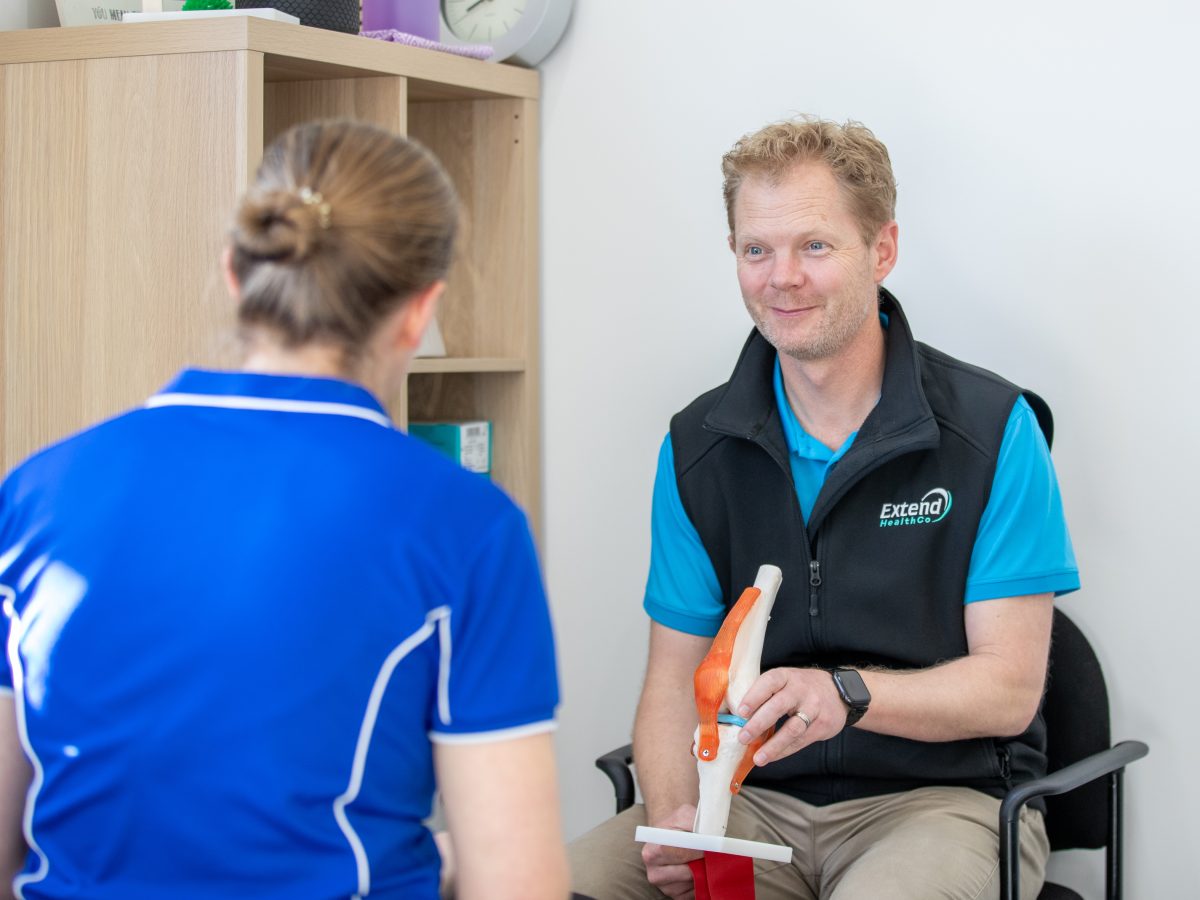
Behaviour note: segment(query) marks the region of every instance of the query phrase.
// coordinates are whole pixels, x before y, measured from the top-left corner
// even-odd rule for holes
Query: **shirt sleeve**
[[[451,608],[448,636],[440,636],[442,665],[449,664],[444,708],[435,717],[430,739],[442,743],[475,743],[512,738],[554,730],[559,693],[552,626],[536,553],[524,516],[513,507],[483,539],[483,546],[467,572],[465,592]]]
[[[661,446],[653,493],[651,523],[651,561],[643,607],[653,620],[675,630],[701,636],[716,636],[726,613],[716,573],[698,534],[683,508],[675,476],[672,444],[668,433]]]
[[[1045,593],[1064,594],[1079,589],[1079,576],[1050,452],[1032,409],[1022,396],[1014,406],[1006,426],[988,503],[981,520],[971,559],[967,581],[965,602]]]

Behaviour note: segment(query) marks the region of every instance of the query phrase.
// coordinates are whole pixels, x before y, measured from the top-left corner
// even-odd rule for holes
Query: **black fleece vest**
[[[774,348],[755,331],[747,341],[729,383],[700,397],[672,419],[670,430],[680,496],[713,564],[727,604],[731,604],[766,562],[780,567],[784,576],[764,642],[762,669],[784,666],[923,668],[967,654],[962,604],[972,549],[989,494],[1006,423],[1021,390],[997,376],[914,342],[897,300],[881,288],[880,309],[889,316],[881,400],[863,424],[850,450],[829,472],[806,525],[793,487],[787,447],[773,393]],[[932,785],[966,785],[999,797],[1012,785],[1045,773],[1044,726],[1040,714],[1019,738],[926,743],[852,729],[752,773],[748,783],[779,789],[816,805]],[[1038,396],[1025,393],[1050,439],[1050,412]]]

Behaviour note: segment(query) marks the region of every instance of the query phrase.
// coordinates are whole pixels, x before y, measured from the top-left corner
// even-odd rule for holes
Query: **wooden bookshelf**
[[[140,402],[185,364],[232,365],[237,355],[231,303],[221,287],[217,264],[234,202],[251,179],[267,142],[294,123],[317,118],[350,117],[412,135],[437,153],[456,183],[467,213],[467,234],[438,315],[448,357],[416,360],[402,396],[385,399],[399,425],[417,418],[485,418],[493,421],[494,477],[528,512],[536,530],[541,508],[538,301],[538,73],[297,25],[237,17],[188,21],[0,32],[0,361],[0,462],[6,470],[39,446]]]

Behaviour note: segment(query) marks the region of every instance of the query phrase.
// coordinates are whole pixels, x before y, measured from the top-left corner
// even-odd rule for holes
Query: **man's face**
[[[763,176],[748,177],[741,184],[734,205],[735,231],[729,243],[736,256],[738,280],[746,307],[761,333],[778,351],[801,361],[827,359],[846,347],[867,326],[877,327],[877,286],[894,262],[895,224],[883,229],[891,238],[891,252],[864,243],[858,223],[831,170],[822,163],[801,163],[784,174],[777,184]]]

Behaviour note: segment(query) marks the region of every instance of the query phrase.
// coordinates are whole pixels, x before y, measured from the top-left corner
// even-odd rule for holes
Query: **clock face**
[[[525,66],[535,66],[549,54],[564,34],[575,0],[440,0],[441,16],[440,40],[445,44],[471,44],[492,47],[491,61],[512,63]]]
[[[465,42],[488,44],[493,43],[508,33],[517,25],[525,11],[528,0],[441,0],[443,20],[456,38]]]

